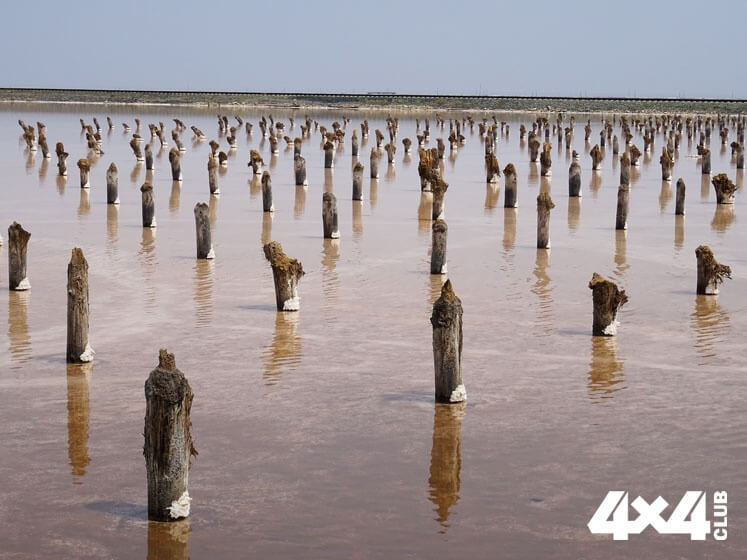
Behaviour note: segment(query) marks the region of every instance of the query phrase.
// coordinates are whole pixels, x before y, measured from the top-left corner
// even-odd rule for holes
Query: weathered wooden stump
[[[517,208],[517,178],[516,171],[512,163],[510,163],[503,169],[505,187],[504,188],[505,192],[504,197],[504,208]]]
[[[543,177],[547,177],[551,175],[551,164],[552,166],[551,152],[552,144],[546,141],[543,145],[543,149],[540,158],[540,175]]]
[[[169,160],[171,168],[172,177],[172,181],[182,181],[181,160],[181,156],[180,152],[178,148],[172,148],[169,152]]]
[[[486,175],[486,183],[497,183],[500,176],[500,167],[497,159],[495,153],[491,151],[490,153],[485,155]]]
[[[118,195],[118,170],[116,165],[113,161],[108,168],[106,173],[107,193],[107,204],[118,204],[120,203]]]
[[[631,161],[629,155],[626,150],[620,158],[620,162],[621,166],[620,171],[620,185],[630,185]]]
[[[582,196],[581,187],[581,168],[578,162],[573,161],[569,167],[569,197],[578,197]]]
[[[277,309],[280,311],[299,311],[300,301],[297,291],[298,282],[304,274],[303,268],[301,263],[295,259],[290,258],[284,253],[280,243],[273,241],[263,246],[264,253],[272,268],[275,287]]]
[[[446,255],[448,228],[447,223],[441,219],[436,219],[432,225],[432,244],[430,268],[431,274],[447,274],[447,269]]]
[[[370,178],[375,179],[379,178],[378,163],[379,163],[380,155],[379,151],[373,146],[370,153]]]
[[[352,133],[351,144],[351,153],[352,157],[358,157],[359,153],[359,143],[357,134],[357,130],[354,129]]]
[[[263,212],[274,212],[273,200],[272,197],[272,186],[270,173],[268,171],[264,171],[261,180],[262,190]]]
[[[352,200],[359,201],[363,200],[362,183],[363,178],[364,166],[361,162],[357,161],[353,167],[352,174]]]
[[[250,160],[248,164],[252,168],[255,175],[261,175],[264,162],[261,156],[257,150],[250,150]]]
[[[153,160],[153,155],[150,143],[146,144],[144,149],[145,153],[145,165],[147,171],[154,171]]]
[[[616,320],[617,311],[629,300],[624,290],[620,290],[616,284],[602,277],[601,275],[594,273],[588,287],[593,291],[593,323],[592,332],[593,336],[612,336],[616,335],[618,322]]]
[[[671,181],[672,175],[673,162],[666,147],[662,149],[662,154],[660,158],[660,161],[662,173],[662,180],[667,181]]]
[[[159,364],[150,374],[145,384],[146,410],[144,430],[144,453],[146,464],[148,487],[148,519],[152,521],[173,521],[189,516],[191,500],[188,491],[188,477],[192,456],[198,455],[192,441],[190,416],[193,394],[190,385],[182,372],[176,368],[174,355],[162,348],[159,353]]]
[[[461,360],[463,338],[462,325],[462,318],[463,312],[461,302],[454,292],[451,282],[447,280],[441,288],[441,294],[434,304],[430,320],[433,328],[433,344],[435,379],[435,401],[441,403],[454,403],[466,400],[466,391],[462,381]]]
[[[630,190],[629,185],[621,184],[618,189],[617,200],[616,223],[616,230],[627,230],[627,218],[629,206],[629,192]]]
[[[8,229],[8,250],[9,272],[9,289],[13,291],[22,291],[30,289],[30,285],[27,275],[27,246],[31,234],[22,227],[21,225],[14,221]]]
[[[73,248],[67,271],[67,343],[66,358],[68,363],[85,363],[93,360],[94,352],[89,343],[89,300],[88,277],[88,264],[80,248]]]
[[[723,282],[725,278],[731,278],[731,270],[729,266],[721,264],[716,261],[712,251],[707,245],[700,245],[695,251],[697,262],[697,284],[696,293],[700,295],[717,295],[719,292],[718,285]]]
[[[394,165],[395,161],[396,146],[395,145],[391,143],[387,143],[384,148],[386,153],[387,153],[388,159],[388,161],[387,159],[389,165]]]
[[[302,139],[299,137],[295,137],[293,141],[294,154],[294,158],[295,160],[295,156],[299,156],[301,155],[302,143]]]
[[[294,164],[295,186],[303,186],[308,184],[307,176],[306,171],[305,159],[299,154],[294,155]]]
[[[155,209],[155,203],[153,193],[153,188],[150,182],[146,181],[140,188],[142,195],[142,222],[144,228],[156,228]]]
[[[734,194],[737,189],[736,185],[731,181],[730,181],[726,173],[721,173],[712,178],[712,183],[716,192],[717,204],[734,204],[735,199]]]
[[[211,231],[209,209],[209,205],[204,202],[200,202],[195,205],[194,210],[196,229],[196,247],[197,259],[212,259],[216,257],[213,249],[211,237]]]
[[[334,145],[331,141],[326,141],[323,147],[324,153],[324,169],[332,169],[334,166]]]
[[[679,178],[676,185],[676,200],[675,215],[685,215],[685,206],[686,186],[682,178]]]
[[[58,164],[57,162],[58,171],[58,175],[62,177],[67,176],[66,158],[70,155],[64,150],[64,146],[62,142],[56,142],[56,154],[58,158]]]
[[[90,172],[90,163],[87,158],[83,158],[78,160],[77,165],[80,171],[80,187],[84,189],[90,188],[89,174]]]
[[[542,249],[550,249],[550,234],[549,230],[550,216],[550,212],[555,206],[549,193],[545,192],[541,192],[537,198],[537,248]]]
[[[529,140],[528,145],[528,149],[529,153],[530,161],[534,163],[538,161],[540,145],[540,143],[537,139],[532,136]]]
[[[445,193],[449,186],[449,185],[441,176],[440,172],[433,173],[432,188],[433,195],[432,218],[434,220],[442,219],[444,215],[444,199]]]
[[[704,146],[698,146],[697,150],[699,155],[701,156],[701,173],[704,175],[709,175],[711,172],[711,154],[710,150]]]
[[[335,239],[340,237],[338,226],[338,217],[335,194],[331,192],[324,192],[323,197],[322,215],[323,223],[323,230],[324,238],[328,238]]]
[[[595,144],[591,150],[590,155],[592,159],[592,170],[596,171],[601,169],[601,163],[603,159],[603,154],[598,144]]]

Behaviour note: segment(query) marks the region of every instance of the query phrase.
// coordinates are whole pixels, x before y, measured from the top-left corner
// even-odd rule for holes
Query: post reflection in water
[[[719,233],[724,233],[732,224],[735,220],[734,204],[716,204],[716,208],[714,214],[711,224],[711,229]]]
[[[80,189],[80,196],[78,210],[77,215],[81,217],[88,215],[90,212],[90,189]]]
[[[142,163],[143,162],[137,161],[133,167],[130,174],[130,179],[132,183],[137,184],[138,182],[140,172],[142,168]]]
[[[720,305],[717,296],[709,295],[697,295],[695,301],[695,308],[692,314],[690,323],[696,337],[694,348],[697,354],[701,359],[699,365],[711,364],[718,356],[718,348],[723,342],[724,338],[730,327],[730,316]]]
[[[535,162],[529,162],[528,185],[537,185],[539,182],[540,173],[539,175],[539,163]]]
[[[370,181],[369,196],[369,200],[371,208],[375,208],[377,200],[378,192],[378,179],[374,178],[371,178]]]
[[[339,256],[340,239],[329,239],[325,238],[323,241],[322,262],[322,290],[324,298],[324,302],[322,308],[332,316],[336,318],[338,311],[336,307],[339,284],[339,277],[336,270],[336,266]]]
[[[333,176],[333,169],[325,168],[324,171],[324,192],[333,192],[334,188]]]
[[[155,253],[155,248],[156,228],[143,227],[140,248],[138,252],[138,258],[140,262],[143,276],[143,291],[145,298],[145,307],[148,311],[155,308],[155,286],[154,277],[157,261]]]
[[[30,296],[30,291],[15,291],[9,290],[8,313],[8,332],[9,352],[12,364],[11,369],[20,369],[31,357],[32,351],[27,318],[28,303]]]
[[[49,164],[49,158],[43,158],[40,167],[39,172],[39,176],[42,181],[41,182],[46,178],[48,168]]]
[[[181,181],[172,181],[172,185],[170,193],[169,202],[169,209],[172,214],[175,214],[179,209],[180,203],[181,185]]]
[[[701,200],[708,200],[711,188],[711,178],[710,173],[706,175],[701,175]]]
[[[739,189],[741,189],[743,185],[744,173],[744,169],[737,169],[736,172],[735,182],[735,186]]]
[[[600,170],[591,170],[591,176],[589,186],[590,189],[594,198],[596,198],[599,190],[602,184],[602,174]]]
[[[675,218],[674,248],[679,252],[682,248],[684,243],[685,231],[684,229],[685,217],[684,215],[676,215]]]
[[[305,212],[306,199],[307,187],[302,185],[295,186],[294,211],[294,218],[297,219],[301,218]]]
[[[90,409],[89,396],[89,389],[93,368],[93,362],[81,364],[67,364],[67,368],[68,452],[74,484],[81,484],[90,460],[88,449]]]
[[[196,259],[194,269],[195,273],[194,282],[194,298],[196,318],[196,327],[201,328],[211,325],[212,313],[212,304],[214,280],[214,271],[215,261],[212,259]]]
[[[589,397],[592,402],[599,402],[603,399],[612,398],[614,393],[626,387],[623,369],[624,361],[618,359],[617,352],[617,337],[593,336],[590,368],[588,375],[588,387]]]
[[[499,197],[500,189],[497,183],[486,183],[486,188],[485,205],[486,213],[492,213],[493,209],[497,208]]]
[[[261,242],[263,246],[268,243],[272,242],[272,228],[274,217],[274,212],[262,212],[262,219]]]
[[[569,232],[575,233],[578,229],[580,218],[581,201],[581,197],[568,197],[568,215],[567,219]]]
[[[208,202],[209,220],[212,234],[216,229],[218,209],[218,205],[220,197],[216,194],[211,194]]]
[[[188,541],[191,530],[190,520],[188,518],[174,522],[158,522],[148,521],[148,528],[147,545],[148,543],[147,560],[189,560],[188,545]]]
[[[461,427],[466,408],[466,402],[454,404],[435,404],[433,428],[433,439],[429,477],[429,500],[435,505],[436,519],[442,528],[438,531],[444,533],[449,526],[448,520],[451,508],[458,502],[460,490],[461,452]]]
[[[385,175],[385,180],[387,183],[391,183],[395,180],[396,176],[395,169],[395,164],[391,164],[387,163],[387,169]]]
[[[352,223],[353,239],[355,240],[360,239],[363,233],[362,211],[363,203],[362,201],[353,200],[352,203]]]
[[[625,273],[630,267],[626,260],[627,238],[627,230],[615,230],[615,252],[614,261],[616,265],[614,275],[621,279],[624,277]]]
[[[532,293],[538,296],[538,301],[536,325],[537,329],[543,331],[542,334],[547,335],[552,334],[552,327],[554,320],[552,310],[553,303],[551,279],[547,273],[549,262],[550,251],[547,249],[537,249],[534,273],[536,280],[531,289]]]
[[[283,373],[295,370],[300,363],[302,351],[301,339],[298,333],[298,328],[300,312],[277,312],[275,320],[275,327],[272,341],[262,354],[264,365],[263,381],[268,386],[276,385]]]
[[[418,208],[418,233],[422,236],[431,234],[431,224],[433,200],[432,192],[421,192],[419,205]]]
[[[249,183],[250,185],[250,198],[255,198],[260,194],[261,190],[261,175],[253,175]]]
[[[518,208],[504,208],[504,227],[503,244],[504,252],[510,252],[514,247],[516,236],[516,227]]]
[[[57,175],[56,180],[56,185],[58,193],[60,196],[64,195],[66,184],[67,178],[68,177],[64,176]]]
[[[672,197],[672,193],[671,182],[662,180],[661,184],[661,188],[659,197],[660,209],[662,213],[666,210],[666,207]]]
[[[544,176],[546,177],[541,177],[540,182],[540,193],[544,192],[550,194],[551,192],[551,177]]]
[[[632,166],[631,164],[630,173],[630,185],[633,186],[639,181],[640,177],[640,166]]]

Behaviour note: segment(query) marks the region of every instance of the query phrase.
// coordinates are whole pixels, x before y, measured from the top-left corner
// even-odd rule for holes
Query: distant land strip
[[[672,111],[742,113],[747,112],[747,99],[662,98],[648,97],[588,97],[492,95],[416,94],[403,94],[391,92],[346,93],[304,92],[219,92],[213,91],[119,90],[30,88],[0,88],[0,101],[8,102],[137,103],[143,104],[218,105],[274,106],[291,108],[312,107],[367,108],[404,108],[408,109],[526,111],[534,110],[639,112],[644,111]]]

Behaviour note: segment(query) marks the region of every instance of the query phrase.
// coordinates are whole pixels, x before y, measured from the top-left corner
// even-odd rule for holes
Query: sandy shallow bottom
[[[572,147],[581,154],[582,199],[567,197],[570,151],[553,144],[553,177],[541,179],[518,132],[533,116],[505,115],[511,135],[499,137],[498,160],[517,168],[519,209],[503,209],[503,176],[496,186],[486,185],[480,136],[466,128],[467,144],[445,159],[448,276],[464,306],[463,374],[469,402],[457,407],[434,406],[430,311],[445,277],[429,275],[430,199],[420,194],[416,152],[403,158],[402,137],[415,138],[415,120],[401,116],[395,166],[381,159],[379,180],[367,179],[375,128],[386,129],[380,113],[369,115],[371,137],[361,147],[365,201],[352,202],[350,134],[366,114],[354,113],[333,170],[324,170],[319,133],[304,141],[309,186],[294,187],[292,147],[273,156],[257,125],[260,113],[240,113],[255,125],[252,137],[238,130],[238,148],[219,172],[220,198],[208,195],[207,146],[184,131],[183,183],[172,184],[167,152],[153,143],[157,229],[141,228],[139,188],[146,178],[145,164],[137,165],[120,123],[140,118],[146,142],[149,122],[165,121],[168,140],[176,116],[227,148],[212,110],[123,108],[40,106],[33,111],[0,108],[0,224],[5,245],[0,250],[0,316],[8,319],[0,349],[0,558],[293,558],[747,558],[744,494],[747,489],[747,426],[745,419],[747,331],[747,234],[739,217],[747,214],[741,188],[732,207],[717,207],[710,177],[702,178],[694,144],[683,140],[671,184],[660,181],[661,134],[632,175],[628,232],[614,231],[619,164],[608,150],[600,172],[593,172],[579,115]],[[142,429],[145,407],[143,385],[163,346],[172,351],[195,392],[191,419],[198,456],[190,473],[191,519],[168,527],[148,523]],[[651,529],[624,542],[590,534],[585,525],[606,493],[615,489],[675,504],[686,490],[729,491],[729,540],[693,543],[684,535],[660,536]],[[82,247],[89,263],[93,365],[65,365],[66,269],[72,247]],[[272,275],[260,246],[271,239],[304,264],[299,313],[276,313]],[[591,338],[592,302],[588,283],[594,271],[606,275],[628,292],[616,339]],[[29,292],[8,292],[6,227],[15,219],[32,233],[28,254]],[[695,247],[706,243],[734,272],[717,297],[695,296]],[[16,120],[45,122],[51,151],[60,139],[69,153],[67,179],[56,177],[56,162],[27,152]],[[105,154],[92,163],[90,191],[80,189],[75,162],[87,153],[78,118],[102,122]],[[208,202],[216,259],[196,261],[193,206]],[[263,214],[260,182],[247,166],[250,148],[260,151],[272,176],[275,213]],[[537,250],[535,198],[542,189],[553,196],[550,251]],[[337,194],[341,239],[322,239],[321,194],[328,189]],[[741,186],[730,152],[715,135],[711,142],[713,174],[725,172]],[[119,165],[119,206],[106,205],[105,170],[112,161]],[[687,183],[687,216],[674,217],[674,188],[679,176]],[[292,130],[286,112],[273,112],[291,138],[300,135],[301,111]],[[328,127],[343,114],[315,112],[309,115]],[[431,146],[449,135],[431,120]],[[600,121],[594,117],[592,139],[599,140]],[[116,125],[107,133],[106,114]]]

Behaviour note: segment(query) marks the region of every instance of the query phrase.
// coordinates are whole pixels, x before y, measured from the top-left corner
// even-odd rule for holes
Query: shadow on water
[[[604,399],[612,398],[616,392],[626,388],[623,367],[625,362],[617,357],[617,337],[593,336],[590,366],[588,377],[588,385],[589,399],[594,403],[600,402]]]
[[[90,459],[88,449],[90,412],[89,391],[93,368],[93,362],[82,364],[67,364],[67,370],[68,450],[69,460],[72,467],[73,484],[82,484],[82,477],[86,474]]]
[[[433,439],[428,483],[429,487],[429,500],[434,504],[435,518],[440,525],[439,533],[445,533],[449,526],[449,517],[460,496],[461,452],[461,429],[462,421],[465,415],[466,403],[456,404],[434,404]]]

